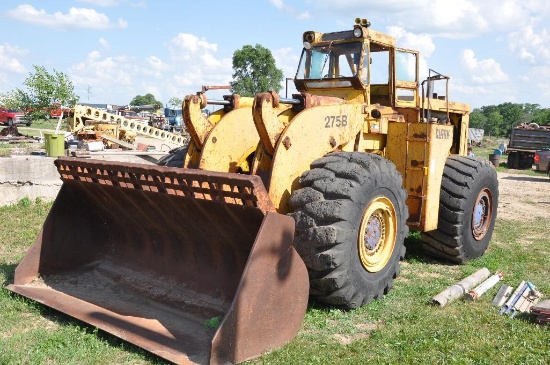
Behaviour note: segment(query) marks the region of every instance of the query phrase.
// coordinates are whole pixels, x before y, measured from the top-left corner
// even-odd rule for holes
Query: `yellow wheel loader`
[[[273,349],[294,337],[305,314],[308,297],[340,308],[356,308],[389,291],[405,253],[404,240],[410,229],[422,232],[423,245],[430,254],[458,263],[483,255],[491,239],[498,205],[498,184],[494,167],[487,161],[466,156],[469,106],[447,100],[449,78],[430,69],[426,80],[419,81],[419,52],[396,47],[395,38],[370,29],[368,21],[359,18],[351,29],[332,33],[305,32],[303,38],[304,47],[294,82],[299,93],[285,100],[270,92],[257,94],[248,110],[254,126],[241,127],[244,142],[236,135],[218,146],[222,134],[215,135],[215,117],[201,119],[196,113],[204,103],[199,96],[186,98],[184,105],[195,132],[191,131],[193,147],[186,151],[184,168],[177,168],[61,158],[55,161],[64,184],[37,240],[17,268],[10,290],[48,305],[127,340],[173,362],[222,364],[241,362]]]

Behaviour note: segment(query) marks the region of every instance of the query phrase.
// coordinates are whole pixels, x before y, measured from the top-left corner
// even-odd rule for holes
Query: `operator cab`
[[[302,92],[309,92],[315,94],[323,94],[323,89],[330,89],[332,96],[336,89],[347,89],[341,96],[350,99],[350,94],[362,94],[364,99],[370,104],[376,104],[395,107],[419,107],[418,95],[419,79],[419,55],[417,51],[396,48],[396,42],[394,37],[369,29],[370,23],[365,19],[357,18],[353,30],[329,33],[320,33],[311,31],[303,33],[303,42],[304,46],[295,78],[296,89]]]

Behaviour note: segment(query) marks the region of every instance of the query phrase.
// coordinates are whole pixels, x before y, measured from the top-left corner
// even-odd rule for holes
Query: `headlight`
[[[363,36],[362,28],[360,27],[355,27],[353,31],[353,35],[357,38],[359,38]]]

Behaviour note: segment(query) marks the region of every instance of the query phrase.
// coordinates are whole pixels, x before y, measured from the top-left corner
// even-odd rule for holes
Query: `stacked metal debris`
[[[536,316],[536,319],[537,323],[542,324],[550,325],[550,299],[549,299],[542,301],[536,305],[532,305],[530,312]]]
[[[542,295],[539,291],[537,291],[532,283],[523,281],[520,284],[508,299],[502,307],[500,314],[506,314],[513,318],[516,314],[521,313],[528,313],[532,306],[538,302]]]

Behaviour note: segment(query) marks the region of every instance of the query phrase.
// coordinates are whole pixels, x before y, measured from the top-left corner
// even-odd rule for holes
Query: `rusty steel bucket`
[[[64,182],[36,241],[16,269],[14,281],[7,289],[86,322],[175,363],[220,364],[243,362],[282,345],[296,335],[306,311],[309,287],[307,272],[303,262],[293,248],[294,220],[276,212],[259,177],[146,165],[60,158],[54,161]]]

